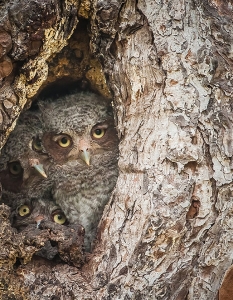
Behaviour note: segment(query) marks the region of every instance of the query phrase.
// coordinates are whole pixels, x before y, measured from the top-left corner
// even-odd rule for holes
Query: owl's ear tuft
[[[107,107],[107,114],[110,116],[114,115],[113,114],[113,108],[111,104],[110,103]]]
[[[19,118],[17,124],[17,125],[34,126],[38,126],[38,123],[39,125],[41,121],[39,111],[35,112],[36,111],[27,111],[23,113],[22,113]]]
[[[48,124],[54,119],[53,113],[55,105],[53,102],[45,101],[39,101],[38,104],[39,110],[41,114],[42,127],[44,124],[44,122]]]
[[[37,102],[40,111],[43,113],[45,111],[49,110],[51,105],[50,103],[44,100],[45,101],[38,101],[38,104]]]

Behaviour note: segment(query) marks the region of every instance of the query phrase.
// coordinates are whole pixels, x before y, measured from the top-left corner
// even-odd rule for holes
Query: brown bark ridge
[[[79,14],[90,19],[90,56],[97,57],[104,70],[96,73],[105,75],[113,98],[119,134],[121,138],[119,165],[120,173],[117,184],[109,203],[106,207],[99,227],[98,240],[95,250],[81,270],[62,261],[49,263],[42,258],[30,260],[31,248],[27,250],[25,240],[20,240],[9,224],[6,206],[2,208],[3,225],[1,234],[3,247],[1,258],[1,283],[2,299],[133,299],[217,299],[220,286],[223,280],[220,296],[228,293],[231,282],[230,271],[223,277],[232,264],[232,211],[233,207],[232,162],[232,51],[233,13],[231,1],[218,0],[118,1],[112,0],[78,1],[16,1],[1,3],[2,25],[0,35],[1,52],[0,71],[2,78],[2,139],[3,143],[22,108],[38,91],[49,74],[47,60],[62,49],[77,23],[75,11],[79,9]],[[82,76],[95,85],[98,75],[87,77],[83,71]],[[37,22],[37,12],[51,11]],[[51,63],[52,81],[57,77],[55,65]],[[28,259],[18,266],[16,258],[26,259],[28,254]],[[76,57],[83,57],[75,44]],[[93,68],[101,69],[97,62]],[[103,78],[98,85],[105,85]],[[14,236],[10,242],[7,236]]]
[[[10,131],[14,128],[17,118],[27,101],[35,95],[42,84],[47,79],[48,73],[48,59],[56,53],[61,51],[67,42],[77,24],[77,12],[80,1],[70,0],[60,1],[56,0],[30,1],[23,0],[21,1],[16,0],[14,1],[5,1],[1,2],[0,43],[0,63],[1,97],[0,126],[1,134],[0,147],[2,147]]]

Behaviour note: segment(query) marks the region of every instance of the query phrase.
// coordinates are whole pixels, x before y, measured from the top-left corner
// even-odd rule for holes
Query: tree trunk
[[[23,41],[24,27],[17,22],[7,28],[9,20],[3,22],[4,34],[12,36],[12,46],[9,41],[6,52],[17,66],[18,73],[15,77],[5,72],[8,82],[7,89],[18,96],[17,108],[3,119],[2,144],[25,103],[29,103],[42,87],[56,79],[55,62],[63,60],[53,54],[59,52],[67,58],[66,50],[75,51],[82,73],[76,73],[76,79],[88,81],[91,87],[108,96],[104,74],[113,97],[118,131],[121,139],[119,165],[120,174],[113,195],[105,209],[98,233],[99,242],[89,261],[83,265],[82,270],[65,264],[51,264],[39,262],[34,259],[24,265],[14,265],[16,258],[25,258],[27,248],[20,252],[14,242],[14,254],[1,262],[5,273],[11,274],[11,278],[3,288],[3,295],[18,295],[18,299],[211,299],[216,299],[225,273],[232,263],[232,196],[232,123],[233,119],[232,92],[232,52],[233,12],[231,1],[218,0],[158,1],[93,1],[90,8],[88,1],[51,1],[43,1],[52,6],[50,18],[40,25],[43,38],[39,39],[43,46],[30,51],[29,43],[25,43],[20,50],[16,47]],[[78,44],[90,23],[90,49],[82,50],[86,55],[79,57]],[[21,11],[22,19],[31,17],[33,11],[22,5],[11,4],[12,16]],[[220,292],[220,299],[229,299],[224,292],[229,286],[229,280],[224,283]],[[76,31],[71,38],[68,47],[62,50],[76,27]],[[29,39],[37,32],[32,25]],[[8,244],[2,235],[3,249]],[[78,28],[76,16],[83,25]],[[93,74],[86,67],[92,65]],[[69,66],[71,74],[73,65],[72,61]],[[42,2],[30,1],[28,5]],[[29,286],[30,291],[22,293]],[[7,218],[2,221],[7,224]],[[5,5],[2,10],[7,11]]]

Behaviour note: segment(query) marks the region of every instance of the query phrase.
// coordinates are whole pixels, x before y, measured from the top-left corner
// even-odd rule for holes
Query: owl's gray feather
[[[42,197],[38,199],[34,198],[29,198],[28,196],[20,194],[21,195],[14,195],[12,200],[11,211],[11,216],[12,226],[18,229],[18,231],[22,231],[26,227],[31,224],[35,224],[35,228],[39,228],[42,221],[43,222],[48,221],[56,223],[62,225],[67,223],[66,217],[61,209],[52,199],[48,198],[42,198]]]
[[[50,167],[48,176],[53,182],[53,196],[56,202],[62,209],[70,222],[78,222],[84,226],[86,234],[86,247],[89,251],[91,243],[95,237],[98,224],[103,212],[104,207],[108,201],[117,179],[118,173],[117,163],[118,161],[118,141],[117,132],[114,126],[113,114],[111,105],[103,98],[92,93],[75,93],[46,103],[40,102],[39,106],[41,111],[42,120],[44,134],[42,138],[42,142],[45,149],[52,158],[55,163]]]
[[[45,172],[49,165],[49,158],[42,148],[40,150],[40,141],[42,134],[42,127],[38,111],[27,111],[21,115],[14,130],[10,135],[6,143],[1,152],[0,161],[0,181],[3,187],[3,198],[12,193],[25,193],[29,196],[35,197],[42,194],[41,188],[41,184],[45,179]],[[39,169],[42,173],[38,173]],[[47,190],[46,186],[43,190]]]

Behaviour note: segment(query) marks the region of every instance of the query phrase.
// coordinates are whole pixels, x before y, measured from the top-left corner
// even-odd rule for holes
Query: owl
[[[118,137],[114,122],[112,107],[105,99],[93,93],[84,93],[76,92],[49,102],[40,102],[39,105],[41,112],[44,133],[42,137],[42,145],[54,161],[48,172],[48,176],[52,178],[53,184],[52,193],[56,202],[62,209],[70,222],[79,222],[85,229],[85,244],[86,250],[90,251],[92,243],[95,237],[97,228],[99,222],[106,204],[116,183],[118,175]]]
[[[35,227],[39,228],[42,221],[50,221],[62,225],[67,225],[68,223],[67,219],[65,215],[61,209],[52,199],[46,198],[40,198],[38,199],[34,198],[30,198],[22,195],[15,197],[16,199],[12,202],[11,215],[12,226],[16,228],[20,232],[26,227],[31,224],[35,224]]]
[[[49,156],[43,151],[41,141],[42,127],[39,115],[39,112],[33,111],[27,111],[20,117],[14,130],[10,135],[8,140],[2,150],[0,158],[0,179],[3,189],[3,200],[8,194],[15,193],[25,192],[30,196],[36,196],[38,190],[38,195],[41,194],[40,187],[40,183],[47,179],[46,170],[49,164]]]
[[[11,212],[11,220],[12,226],[16,228],[19,232],[23,232],[26,237],[26,242],[34,246],[35,246],[38,241],[40,244],[41,238],[44,242],[44,246],[35,253],[35,255],[44,257],[50,260],[54,259],[59,252],[59,250],[56,242],[53,244],[53,236],[56,237],[56,229],[60,232],[62,228],[56,225],[68,225],[67,219],[62,211],[58,205],[56,205],[54,201],[48,198],[41,198],[37,199],[33,198],[29,198],[28,196],[18,195],[15,194],[13,197]],[[49,232],[51,236],[42,232],[43,226],[49,227]],[[69,234],[70,233],[69,228],[67,228]],[[42,235],[40,238],[40,233]]]

